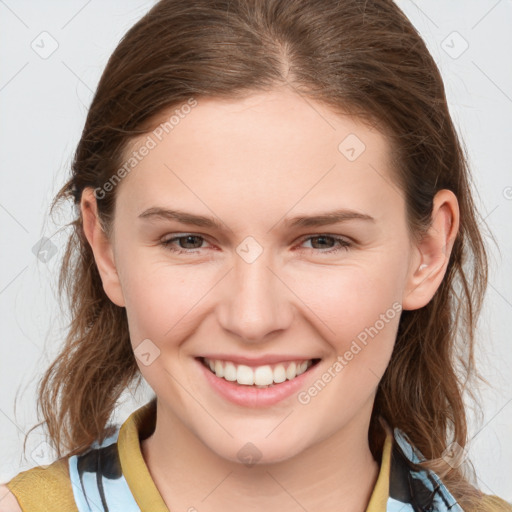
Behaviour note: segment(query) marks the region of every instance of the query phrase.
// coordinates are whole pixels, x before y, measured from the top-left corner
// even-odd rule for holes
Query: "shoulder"
[[[16,498],[5,484],[0,484],[0,512],[23,512]]]
[[[51,509],[66,512],[78,512],[70,481],[67,458],[62,458],[47,466],[38,466],[19,473],[6,483],[1,485],[0,499],[5,494],[5,499],[0,501],[0,512],[28,512]]]

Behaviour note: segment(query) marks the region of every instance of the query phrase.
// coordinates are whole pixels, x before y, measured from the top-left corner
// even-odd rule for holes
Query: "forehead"
[[[180,109],[179,104],[163,114],[153,130],[134,140],[126,159],[135,152],[139,154],[136,164],[123,180],[120,188],[130,195],[131,205],[140,208],[154,206],[154,200],[192,200],[204,209],[200,198],[207,198],[209,202],[227,202],[261,211],[262,205],[284,209],[298,203],[305,207],[323,200],[333,203],[325,206],[351,206],[343,203],[357,197],[369,205],[387,193],[397,195],[390,173],[388,140],[380,132],[352,116],[338,114],[327,107],[288,90],[254,94],[243,99],[198,99],[194,107]],[[142,152],[144,146],[151,148]]]

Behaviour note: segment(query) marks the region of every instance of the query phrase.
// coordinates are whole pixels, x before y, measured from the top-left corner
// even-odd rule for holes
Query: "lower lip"
[[[212,372],[198,359],[195,359],[207,381],[212,387],[216,391],[223,397],[229,401],[238,405],[242,406],[255,408],[272,406],[298,392],[319,364],[318,363],[310,367],[305,372],[291,380],[287,380],[267,388],[259,388],[252,386],[238,384],[236,381],[232,382],[218,377]]]

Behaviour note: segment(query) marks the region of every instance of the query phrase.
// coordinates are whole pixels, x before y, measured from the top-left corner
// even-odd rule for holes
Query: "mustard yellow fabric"
[[[391,462],[391,456],[393,441],[393,434],[391,430],[387,425],[383,425],[386,432],[386,436],[382,452],[381,465],[378,477],[374,489],[370,498],[366,512],[385,512],[387,508],[387,503],[389,495],[389,485]]]
[[[62,458],[47,466],[39,466],[19,473],[6,484],[9,489],[16,498],[23,512],[39,512],[48,511],[71,512],[78,512],[75,502],[71,487],[68,468],[67,459]]]
[[[154,431],[156,419],[156,410],[153,403],[149,402],[132,413],[120,428],[118,439],[118,448],[123,475],[134,497],[142,512],[170,512],[164,502],[151,477],[150,473],[142,455],[140,441],[148,437]],[[62,458],[47,466],[39,466],[20,473],[10,480],[6,485],[17,499],[23,512],[57,511],[62,512],[78,512],[70,483],[67,458]],[[382,459],[378,477],[367,508],[367,512],[385,512],[388,498],[393,437],[391,429],[386,427],[386,437],[382,452]],[[512,505],[495,496],[486,496],[482,501],[481,512],[512,512]]]
[[[118,440],[118,449],[123,473],[133,495],[142,512],[169,512],[167,507],[153,481],[142,455],[140,444],[140,439],[145,439],[154,431],[156,420],[156,408],[150,402],[133,413],[120,429]]]

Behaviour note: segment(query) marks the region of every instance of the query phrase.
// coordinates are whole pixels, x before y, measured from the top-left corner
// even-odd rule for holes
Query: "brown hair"
[[[469,385],[478,376],[473,359],[474,332],[487,284],[487,256],[478,224],[479,220],[473,200],[466,156],[450,117],[441,74],[416,29],[392,0],[217,0],[161,0],[125,34],[109,60],[92,101],[72,165],[72,175],[54,199],[50,209],[70,198],[78,206],[84,187],[101,188],[124,163],[132,138],[148,132],[167,111],[194,98],[239,98],[287,84],[304,97],[376,125],[388,137],[394,158],[395,180],[405,195],[410,234],[418,239],[430,225],[434,195],[441,189],[451,189],[459,200],[460,226],[444,279],[430,302],[421,309],[402,312],[394,352],[378,389],[369,431],[370,448],[377,457],[383,440],[376,419],[382,416],[391,426],[402,429],[428,460],[424,465],[433,468],[462,506],[474,510],[469,500],[478,494],[460,468],[451,468],[441,456],[452,440],[465,447],[468,439],[463,393],[467,391],[477,403]],[[59,456],[81,453],[95,440],[103,440],[113,427],[107,425],[122,391],[141,378],[130,343],[125,309],[114,305],[106,295],[77,210],[61,268],[58,291],[68,297],[72,318],[63,349],[41,380],[38,400],[48,432]],[[99,213],[108,234],[112,223],[117,186],[97,200]]]

